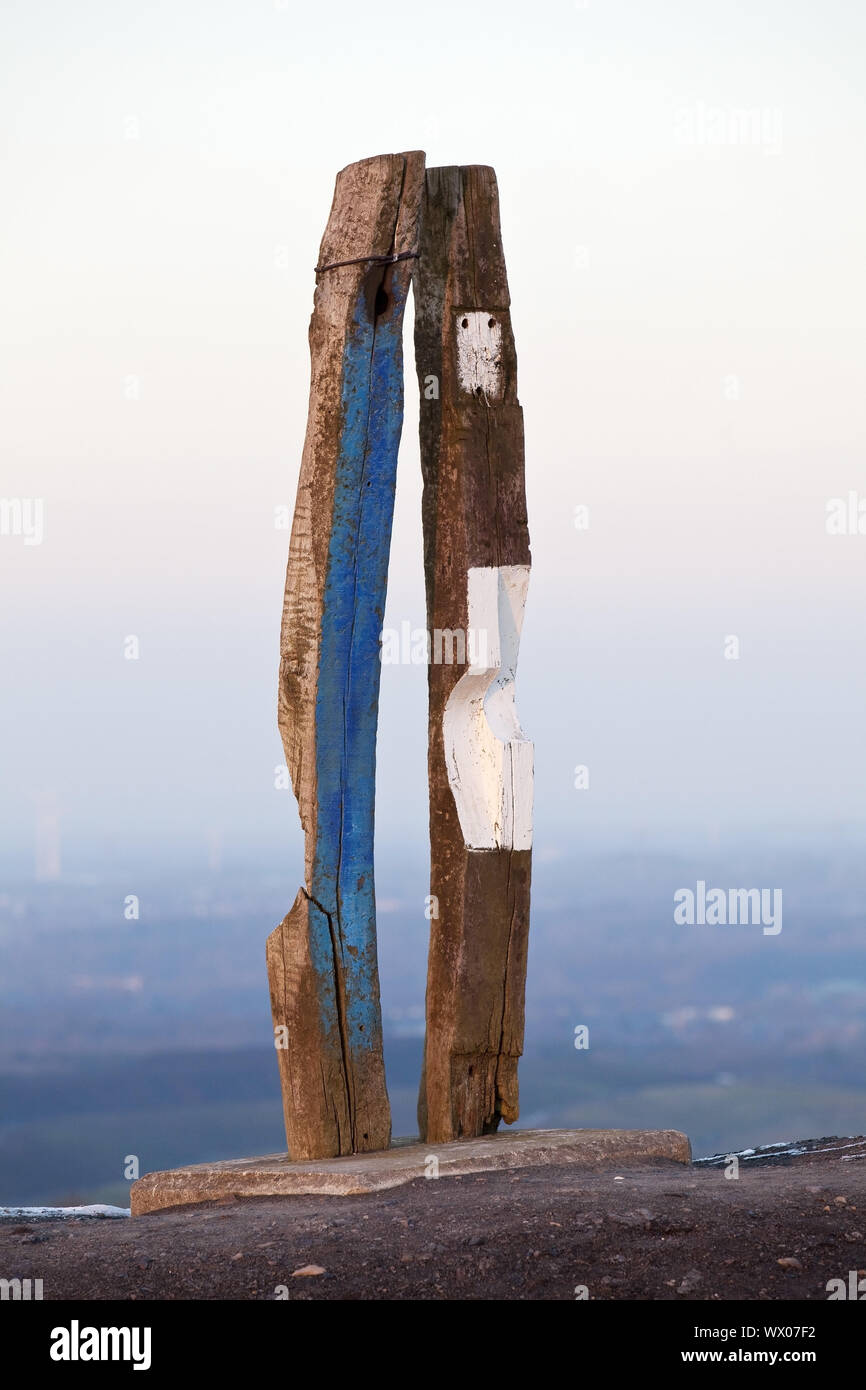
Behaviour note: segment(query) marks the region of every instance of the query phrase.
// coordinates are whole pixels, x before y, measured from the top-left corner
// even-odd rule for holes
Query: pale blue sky
[[[0,94],[4,211],[0,227],[0,496],[45,499],[44,544],[1,535],[4,764],[0,833],[9,850],[31,863],[35,793],[56,790],[68,847],[163,842],[299,846],[293,802],[273,789],[277,636],[288,535],[273,528],[274,506],[293,501],[306,416],[312,273],[338,167],[365,155],[420,146],[431,164],[489,162],[497,168],[525,417],[533,574],[518,677],[518,709],[536,746],[538,847],[554,855],[596,838],[625,841],[863,825],[864,537],[827,537],[825,501],[854,488],[866,497],[863,259],[866,11],[857,3],[657,3],[384,5],[247,3],[33,3],[8,7],[0,23]],[[426,817],[424,671],[393,666],[384,672],[379,787],[381,839],[423,839]],[[423,624],[416,396],[407,337],[408,395],[387,620]],[[571,518],[577,503],[590,507],[590,530],[577,533]],[[741,637],[741,661],[723,660],[725,635]],[[575,764],[590,766],[590,791],[573,790]],[[140,637],[141,660],[123,661],[125,635]]]

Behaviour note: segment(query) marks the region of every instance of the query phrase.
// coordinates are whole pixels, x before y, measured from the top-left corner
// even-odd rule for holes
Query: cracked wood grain
[[[397,457],[403,414],[402,321],[414,259],[387,266],[344,264],[318,274],[310,331],[311,377],[308,420],[289,550],[281,633],[278,722],[305,838],[305,881],[291,910],[267,940],[267,961],[275,1035],[287,1038],[278,1055],[289,1156],[299,1160],[386,1148],[390,1140],[390,1113],[385,1084],[377,959],[373,855],[375,756],[380,666],[379,637],[383,622]],[[317,265],[416,251],[424,168],[423,152],[377,156],[349,166],[339,174]]]
[[[519,1117],[517,1066],[523,1043],[531,858],[532,749],[519,728],[513,706],[513,679],[530,556],[525,496],[523,420],[516,390],[516,363],[495,176],[489,167],[428,169],[423,200],[421,253],[415,273],[415,350],[421,397],[422,506],[428,630],[469,630],[474,612],[487,612],[487,660],[476,669],[443,662],[428,667],[428,755],[431,857],[430,891],[439,912],[431,921],[427,984],[425,1054],[418,1109],[421,1137],[432,1143],[489,1133]],[[439,393],[424,389],[434,377]]]

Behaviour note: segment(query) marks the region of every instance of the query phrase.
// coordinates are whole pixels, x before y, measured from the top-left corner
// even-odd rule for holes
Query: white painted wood
[[[465,392],[479,394],[489,401],[498,400],[502,393],[502,325],[495,311],[464,311],[456,315],[457,367],[459,384]]]
[[[469,627],[477,634],[484,633],[487,639],[476,642],[475,660],[454,687],[444,710],[443,731],[447,772],[465,842],[469,849],[532,848],[533,746],[520,729],[515,702],[515,674],[530,572],[529,565],[495,567],[473,567],[467,571]]]

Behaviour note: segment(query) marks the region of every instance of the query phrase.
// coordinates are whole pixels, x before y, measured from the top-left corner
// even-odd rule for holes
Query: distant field
[[[127,1155],[137,1155],[141,1172],[202,1161],[281,1151],[285,1145],[274,1054],[261,1048],[221,1053],[172,1053],[114,1061],[78,1059],[63,1072],[0,1076],[0,1204],[64,1204],[101,1200],[127,1206],[129,1183],[122,1178]],[[689,1133],[696,1156],[793,1138],[862,1132],[866,1126],[866,1087],[828,1085],[816,1074],[800,1085],[790,1076],[711,1081],[688,1075],[675,1076],[655,1058],[582,1059],[558,1049],[553,1054],[529,1053],[521,1066],[522,1120],[526,1127],[675,1127]],[[386,1049],[395,1136],[415,1132],[415,1099],[421,1047],[418,1039],[391,1039]]]

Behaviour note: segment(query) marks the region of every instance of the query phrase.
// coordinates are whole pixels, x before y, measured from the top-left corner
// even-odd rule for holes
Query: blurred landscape
[[[861,847],[840,838],[820,850],[748,844],[688,856],[671,852],[566,854],[539,846],[534,871],[525,1053],[521,1066],[521,1126],[677,1127],[689,1133],[696,1156],[791,1138],[862,1132],[866,1126],[866,865]],[[0,1204],[128,1202],[127,1162],[135,1155],[141,1172],[179,1164],[281,1151],[285,1144],[264,963],[264,939],[292,903],[298,882],[273,872],[274,859],[230,863],[215,853],[195,876],[163,861],[136,875],[140,916],[125,918],[130,875],[70,875],[39,882],[4,874],[0,888]],[[386,1057],[395,1136],[413,1134],[421,1051],[428,923],[424,915],[427,863],[419,852],[384,846],[378,853],[379,942]],[[673,894],[702,878],[709,885],[783,889],[783,931],[766,937],[759,925],[681,926],[673,922]],[[589,1028],[589,1048],[575,1048],[575,1028]]]

